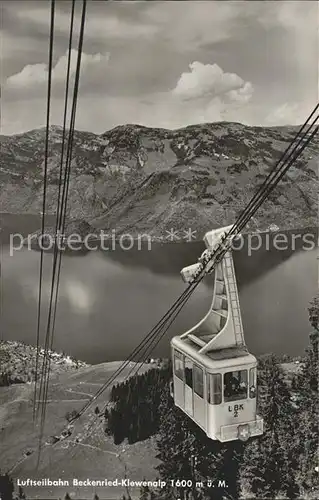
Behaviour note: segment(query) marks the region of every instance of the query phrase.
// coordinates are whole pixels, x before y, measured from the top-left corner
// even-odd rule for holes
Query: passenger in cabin
[[[239,385],[240,387],[241,392],[245,392],[247,388],[247,385],[245,381],[241,381]]]
[[[238,399],[242,399],[242,398],[247,396],[247,385],[245,381],[241,378],[240,373],[242,372],[229,372],[224,375],[224,395],[225,401],[230,401]]]
[[[240,388],[239,380],[234,376],[232,372],[231,372],[224,374],[224,384],[225,388],[224,391],[224,395],[226,398],[230,398],[235,395],[239,392]]]
[[[256,388],[253,384],[250,388],[250,398],[255,398],[256,396]]]

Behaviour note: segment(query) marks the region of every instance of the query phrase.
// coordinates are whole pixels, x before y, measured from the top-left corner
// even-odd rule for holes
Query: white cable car
[[[223,442],[238,440],[246,441],[250,437],[263,435],[263,421],[256,412],[257,374],[257,359],[248,352],[244,339],[240,308],[235,274],[231,250],[228,250],[221,262],[217,265],[214,274],[213,298],[209,311],[197,325],[182,335],[174,337],[171,342],[173,365],[173,388],[172,393],[175,405],[185,412],[211,439]],[[219,244],[232,225],[206,233],[204,240],[208,250],[212,250]],[[185,282],[191,282],[201,263],[182,268],[181,273]],[[206,250],[201,257],[205,258]]]

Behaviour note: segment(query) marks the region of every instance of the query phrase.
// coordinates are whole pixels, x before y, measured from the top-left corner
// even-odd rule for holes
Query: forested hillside
[[[0,387],[29,382],[33,382],[35,378],[35,373],[37,353],[36,347],[30,346],[21,342],[13,341],[0,341]],[[48,354],[51,364],[51,372],[55,374],[60,374],[69,371],[73,371],[79,368],[88,366],[85,362],[79,361],[63,353],[58,353],[50,350]],[[44,350],[40,347],[39,352],[39,360],[40,366],[42,366],[44,354]]]
[[[169,393],[169,380],[171,367],[166,367],[158,376],[154,371],[129,381],[113,390],[113,407],[108,414],[109,423],[108,432],[112,433],[117,444],[127,438],[131,441],[148,438],[152,431],[157,434],[158,457],[161,461],[158,471],[159,475],[167,484],[166,489],[150,492],[147,487],[141,494],[142,500],[153,499],[181,498],[188,500],[255,498],[303,498],[318,498],[318,483],[317,455],[318,447],[318,330],[319,300],[317,296],[309,306],[309,317],[313,329],[310,335],[310,344],[301,363],[286,363],[272,354],[259,359],[259,385],[258,412],[264,417],[265,433],[261,438],[252,439],[246,443],[234,442],[223,444],[209,440],[203,432],[174,405]],[[188,480],[187,487],[182,485],[181,480]],[[175,486],[171,485],[171,480],[176,480]],[[196,487],[201,481],[204,487]],[[121,413],[122,419],[116,418]]]
[[[163,390],[169,383],[171,376],[171,369],[170,364],[163,369],[152,369],[137,377],[134,377],[121,384],[118,384],[112,388],[110,409],[106,409],[105,415],[106,421],[106,432],[114,436],[114,440],[115,444],[121,444],[125,438],[129,444],[146,439],[158,432],[160,424],[160,415],[159,408]]]

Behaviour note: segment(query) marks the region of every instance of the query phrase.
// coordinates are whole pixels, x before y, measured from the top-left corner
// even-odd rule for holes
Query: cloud
[[[307,106],[306,102],[298,103],[294,102],[294,103],[289,102],[285,103],[271,111],[266,117],[265,120],[266,125],[273,126],[296,125],[300,125],[305,122],[313,107],[314,107],[315,101]]]
[[[4,88],[6,92],[15,91],[22,91],[23,96],[29,93],[33,93],[38,90],[37,87],[43,87],[47,85],[48,77],[48,65],[44,63],[27,65],[18,73],[7,78]],[[81,60],[81,75],[80,73],[81,82],[89,76],[91,79],[97,71],[100,72],[102,68],[106,68],[110,58],[110,53],[102,54],[88,54],[82,53]],[[59,58],[52,71],[52,81],[53,85],[59,85],[63,84],[64,89],[67,71],[68,57],[68,50],[64,55]],[[71,78],[74,77],[76,70],[78,51],[74,49],[71,50],[70,74]]]
[[[246,82],[238,75],[225,72],[216,64],[204,64],[198,61],[189,64],[190,72],[184,72],[178,77],[174,89],[140,96],[129,96],[125,97],[107,94],[84,93],[78,100],[76,127],[100,133],[109,128],[125,123],[137,123],[152,127],[179,128],[190,124],[224,120],[237,121],[245,121],[244,109],[249,105],[253,92],[253,87],[250,82]],[[10,119],[13,128],[19,123],[21,128],[25,120],[34,120],[30,128],[35,128],[43,126],[43,110],[41,118],[41,99],[33,100],[33,113],[31,117],[22,111],[20,106],[15,109],[20,115],[19,119],[13,111],[12,103]],[[63,101],[62,98],[53,100],[51,117],[52,123],[61,124],[63,113]],[[55,67],[55,78],[63,77],[65,62],[60,60]],[[43,65],[39,65],[32,76],[34,81],[43,80]],[[99,57],[95,57],[96,64],[101,61]],[[86,69],[92,59],[87,59]],[[7,126],[6,121],[2,125]]]
[[[77,118],[77,128],[100,132],[122,123],[139,123],[150,126],[178,127],[192,123],[227,119],[255,125],[302,122],[309,113],[318,97],[318,4],[312,1],[258,2],[209,2],[199,0],[195,2],[88,2]],[[1,72],[2,96],[2,129],[4,133],[12,133],[43,126],[45,119],[50,2],[3,0]],[[56,18],[54,79],[52,97],[52,122],[59,124],[62,117],[71,1],[56,3]],[[74,47],[76,47],[82,3],[76,3],[76,15]],[[72,66],[74,71],[76,54],[74,50]]]
[[[195,61],[189,64],[189,71],[181,73],[175,86],[170,93],[161,94],[158,100],[153,102],[151,116],[165,127],[176,128],[191,124],[225,120],[238,121],[239,114],[243,117],[242,111],[249,103],[253,95],[254,89],[251,82],[245,82],[238,74],[225,72],[218,64],[204,64],[199,61]]]
[[[28,65],[24,67],[20,73],[13,75],[7,79],[6,84],[9,88],[12,87],[14,88],[27,86],[35,84],[40,84],[44,83],[47,79],[48,73],[47,64],[35,64],[33,65]]]
[[[115,15],[108,10],[106,6],[102,6],[103,11],[102,15],[94,12],[94,5],[88,2],[86,21],[85,28],[85,33],[90,36],[106,38],[117,38],[130,39],[153,36],[157,30],[156,25],[137,22],[133,21],[129,22],[125,18]],[[18,22],[30,23],[40,31],[48,32],[50,19],[50,4],[42,5],[38,1],[35,7],[30,9],[26,1],[24,6],[20,1],[20,7],[15,14]],[[68,35],[70,27],[70,6],[64,10],[58,3],[55,13],[55,23],[57,31]],[[80,18],[81,4],[76,5],[75,32],[77,30]]]
[[[195,61],[189,65],[190,71],[182,73],[172,93],[177,96],[183,99],[193,99],[205,97],[214,98],[218,96],[223,95],[230,100],[247,102],[250,98],[253,92],[253,88],[250,82],[246,82],[236,74],[224,72],[217,64],[202,64],[201,62]]]
[[[231,38],[238,19],[238,2],[210,2],[199,0],[195,2],[182,1],[178,2],[149,2],[142,13],[142,17],[145,23],[156,26],[161,39],[180,52],[187,50],[193,51],[205,45],[217,43]]]
[[[231,101],[241,103],[248,103],[248,102],[251,98],[254,90],[253,85],[249,82],[244,82],[242,86],[238,89],[234,89],[228,92],[227,95]]]

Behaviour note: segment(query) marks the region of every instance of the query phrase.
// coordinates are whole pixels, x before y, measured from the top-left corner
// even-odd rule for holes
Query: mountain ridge
[[[136,123],[129,123],[116,125],[110,129],[108,129],[103,132],[99,133],[90,131],[86,129],[76,129],[76,131],[80,133],[91,134],[98,136],[105,134],[119,128],[128,127],[135,127],[143,129],[160,130],[169,131],[173,132],[186,129],[190,127],[213,125],[214,124],[226,124],[231,123],[254,129],[263,128],[270,129],[283,129],[288,128],[298,130],[302,127],[303,124],[295,125],[285,124],[287,125],[272,125],[268,126],[258,125],[248,125],[241,122],[218,121],[216,122],[201,122],[203,123],[185,125],[184,127],[171,128],[163,127],[151,127],[144,125]],[[42,126],[22,132],[17,133],[13,134],[0,134],[0,138],[7,138],[21,136],[28,133],[38,131],[46,131],[46,127]],[[63,130],[63,126],[56,124],[52,124],[49,126],[49,130]],[[66,132],[70,131],[66,127]]]
[[[68,216],[73,219],[86,220],[94,229],[107,231],[115,230],[118,235],[128,233],[134,236],[146,231],[151,237],[163,237],[169,229],[177,230],[196,229],[196,238],[200,239],[207,230],[234,222],[294,137],[298,128],[294,126],[278,127],[251,127],[230,121],[193,125],[174,130],[147,127],[134,124],[120,125],[101,134],[75,130],[70,187]],[[13,136],[1,136],[0,188],[1,192],[0,211],[18,213],[40,213],[42,206],[43,168],[45,127]],[[266,230],[274,223],[281,229],[304,226],[316,226],[317,220],[316,172],[319,144],[316,138],[290,169],[283,180],[249,224],[248,229]],[[58,189],[58,177],[62,139],[62,126],[50,126],[50,139],[48,169],[47,212],[54,214]]]

